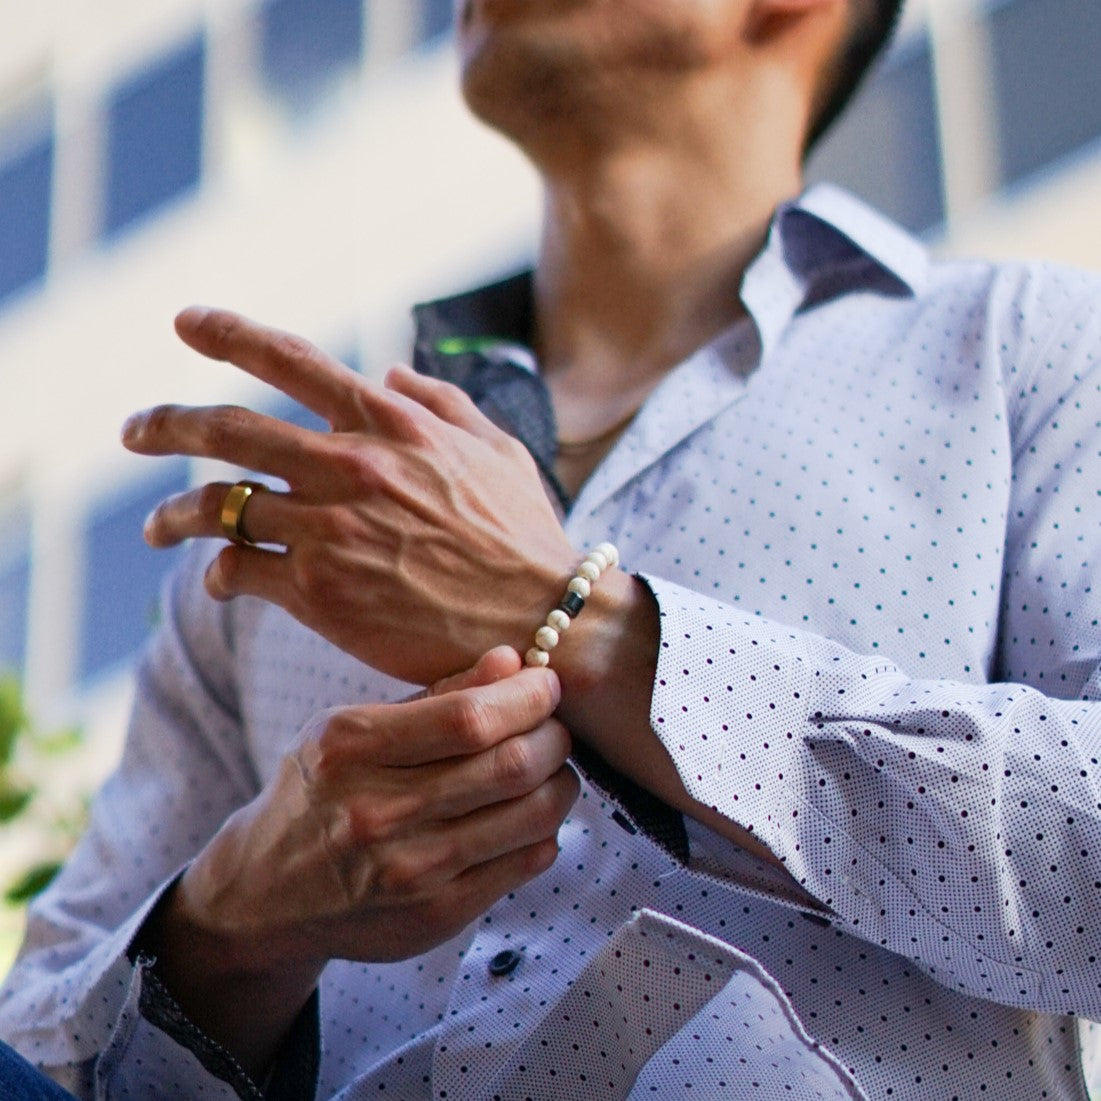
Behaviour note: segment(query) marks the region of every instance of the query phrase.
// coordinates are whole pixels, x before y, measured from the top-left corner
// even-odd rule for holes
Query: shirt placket
[[[528,887],[500,901],[482,919],[457,970],[451,996],[433,1056],[432,1097],[442,1099],[478,1097],[506,1056],[528,1035],[586,965],[638,908],[681,890],[681,869],[655,842],[625,829],[615,807],[588,789],[559,837],[563,848],[554,867]],[[582,903],[573,910],[561,901],[572,897]]]

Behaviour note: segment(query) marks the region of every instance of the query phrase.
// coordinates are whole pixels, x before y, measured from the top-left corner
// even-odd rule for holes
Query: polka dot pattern
[[[499,1095],[545,1097],[552,1078],[576,1085],[579,1073],[614,1077],[613,1097],[838,1096],[857,1088],[874,1101],[1082,1099],[1085,1095],[1075,1015],[1101,1016],[1097,907],[1101,897],[1101,602],[1092,576],[1101,557],[1098,280],[1059,268],[929,262],[915,242],[837,191],[816,189],[778,215],[765,250],[747,274],[742,294],[752,316],[671,372],[571,506],[566,530],[578,546],[611,537],[658,597],[663,629],[652,721],[691,791],[767,840],[794,878],[783,877],[700,825],[687,823],[691,860],[678,864],[609,793],[584,783],[551,871],[498,903],[457,938],[418,958],[386,966],[333,962],[321,980],[319,1098],[444,1099]],[[140,976],[125,951],[145,909],[226,815],[256,792],[305,721],[323,707],[399,696],[405,689],[346,659],[278,612],[245,599],[227,607],[197,598],[204,561],[196,555],[177,582],[164,629],[147,659],[124,765],[98,801],[92,832],[55,888],[37,905],[26,950],[0,997],[0,1031],[82,1096],[222,1096],[225,1085],[135,1014]],[[668,972],[650,985],[625,947]],[[728,977],[711,997],[696,964]]]
[[[695,1088],[707,1097],[738,1096],[850,1099],[863,1095],[840,1066],[824,1056],[803,1029],[776,984],[752,958],[671,919],[643,910],[617,930],[501,1068],[483,1061],[481,1076],[469,1074],[453,1084],[461,1096],[491,1097],[503,1101],[570,1101],[579,1096],[667,1095],[669,1091]],[[727,1046],[733,1052],[728,1061],[720,1054],[705,1066],[693,1053],[702,1042],[718,1054]],[[670,1041],[681,1035],[683,1051]]]

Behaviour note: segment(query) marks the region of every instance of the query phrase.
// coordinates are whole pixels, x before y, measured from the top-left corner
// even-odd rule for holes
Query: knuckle
[[[366,847],[375,846],[392,838],[395,834],[402,816],[395,805],[388,800],[374,798],[358,800],[348,808],[347,818],[350,837],[357,846]]]
[[[215,561],[214,565],[217,571],[217,579],[223,591],[232,593],[238,591],[243,581],[245,563],[239,548],[232,546],[227,546],[220,551]]]
[[[228,491],[226,486],[215,483],[209,483],[200,489],[197,504],[202,515],[206,516],[210,515],[219,516]]]
[[[487,748],[493,742],[493,724],[489,708],[482,693],[475,691],[457,693],[448,699],[448,706],[445,712],[448,734],[462,747],[471,751],[478,751]]]
[[[494,780],[508,791],[519,792],[525,791],[533,786],[535,770],[535,754],[528,740],[520,736],[511,738],[497,746],[493,753],[493,764]]]
[[[144,415],[143,436],[151,438],[162,435],[169,428],[179,412],[181,407],[173,404],[162,404],[149,409]]]
[[[305,506],[303,514],[304,524],[319,544],[332,547],[347,545],[355,542],[358,531],[358,526],[349,510],[339,506],[326,505],[322,506]]]
[[[313,740],[314,748],[310,758],[311,770],[320,783],[329,783],[337,779],[346,772],[350,757],[364,735],[363,724],[353,719],[347,711],[339,710],[332,712],[325,718]]]
[[[459,387],[452,383],[440,380],[432,380],[438,388],[437,399],[445,409],[458,413],[467,413],[476,408],[475,404],[468,394]]]
[[[528,878],[533,878],[546,872],[555,862],[559,853],[559,846],[555,837],[551,837],[543,840],[531,846],[525,851],[524,870]]]
[[[332,546],[347,546],[356,547],[370,541],[372,532],[365,530],[365,525],[361,514],[351,507],[330,507],[318,509],[317,530],[323,533],[323,541]]]
[[[568,814],[579,792],[579,783],[576,775],[570,767],[564,766],[534,792],[534,816],[536,821],[549,832],[556,832]]]
[[[222,405],[214,407],[208,410],[200,422],[200,439],[206,449],[215,453],[223,451],[228,444],[236,439],[245,426],[246,416],[245,411],[239,407]]]
[[[328,458],[330,468],[339,480],[357,490],[370,492],[376,489],[382,484],[381,467],[378,457],[362,447],[355,446],[342,442],[333,447]]]
[[[288,333],[277,333],[271,337],[271,351],[276,357],[293,366],[311,364],[317,359],[318,353],[316,346],[306,339],[296,334]]]
[[[557,706],[557,698],[552,686],[552,678],[540,669],[536,674],[526,678],[523,683],[523,691],[527,693],[524,702],[531,712],[544,719],[550,718]]]
[[[512,462],[524,465],[533,465],[532,457],[526,446],[518,438],[500,429],[495,439],[495,446],[500,453]]]
[[[335,584],[334,567],[325,546],[312,542],[297,545],[289,554],[291,558],[291,573],[294,586],[308,606],[315,605],[317,601],[331,599],[334,593]]]
[[[196,326],[196,332],[208,346],[215,348],[222,348],[231,343],[241,328],[241,320],[236,314],[223,311],[213,310],[206,313],[198,322]]]
[[[396,846],[377,866],[374,877],[377,890],[383,895],[395,899],[407,899],[414,898],[422,892],[425,879],[425,869],[421,859]]]
[[[477,857],[470,854],[467,846],[460,842],[457,836],[448,832],[444,832],[434,837],[432,846],[425,852],[429,854],[422,863],[422,876],[426,877],[430,874],[434,883],[452,879],[454,875],[467,868],[477,861]]]
[[[422,446],[432,441],[432,435],[430,428],[431,418],[422,407],[409,403],[396,401],[391,395],[388,413],[389,434],[399,441],[417,446]]]

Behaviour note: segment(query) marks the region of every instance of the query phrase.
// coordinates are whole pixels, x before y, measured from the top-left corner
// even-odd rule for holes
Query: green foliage
[[[11,762],[20,734],[28,728],[29,722],[23,706],[21,683],[13,674],[8,673],[0,676],[0,768],[6,768]]]
[[[18,817],[26,810],[34,796],[34,791],[30,788],[17,788],[5,786],[0,789],[0,823],[10,822]]]
[[[81,745],[81,732],[75,728],[41,731],[27,714],[20,679],[8,672],[0,676],[0,824],[6,828],[21,828],[33,833],[37,848],[45,850],[3,890],[3,899],[11,905],[22,905],[45,888],[57,873],[65,856],[83,827],[87,809],[82,800],[78,808],[58,806],[49,795],[51,785],[33,782],[32,773],[41,773],[44,763]]]
[[[47,861],[34,864],[18,877],[5,891],[4,900],[10,905],[23,905],[46,888],[61,869],[61,861]]]

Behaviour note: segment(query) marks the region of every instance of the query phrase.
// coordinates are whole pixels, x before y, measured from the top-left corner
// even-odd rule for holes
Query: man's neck
[[[733,323],[744,311],[739,295],[743,271],[761,248],[774,208],[800,189],[798,166],[762,166],[752,172],[719,156],[688,158],[674,148],[614,152],[570,172],[548,173],[544,232],[535,288],[537,342],[541,363],[551,390],[569,394],[578,402],[600,402],[619,394],[621,405],[637,404],[671,367]]]

